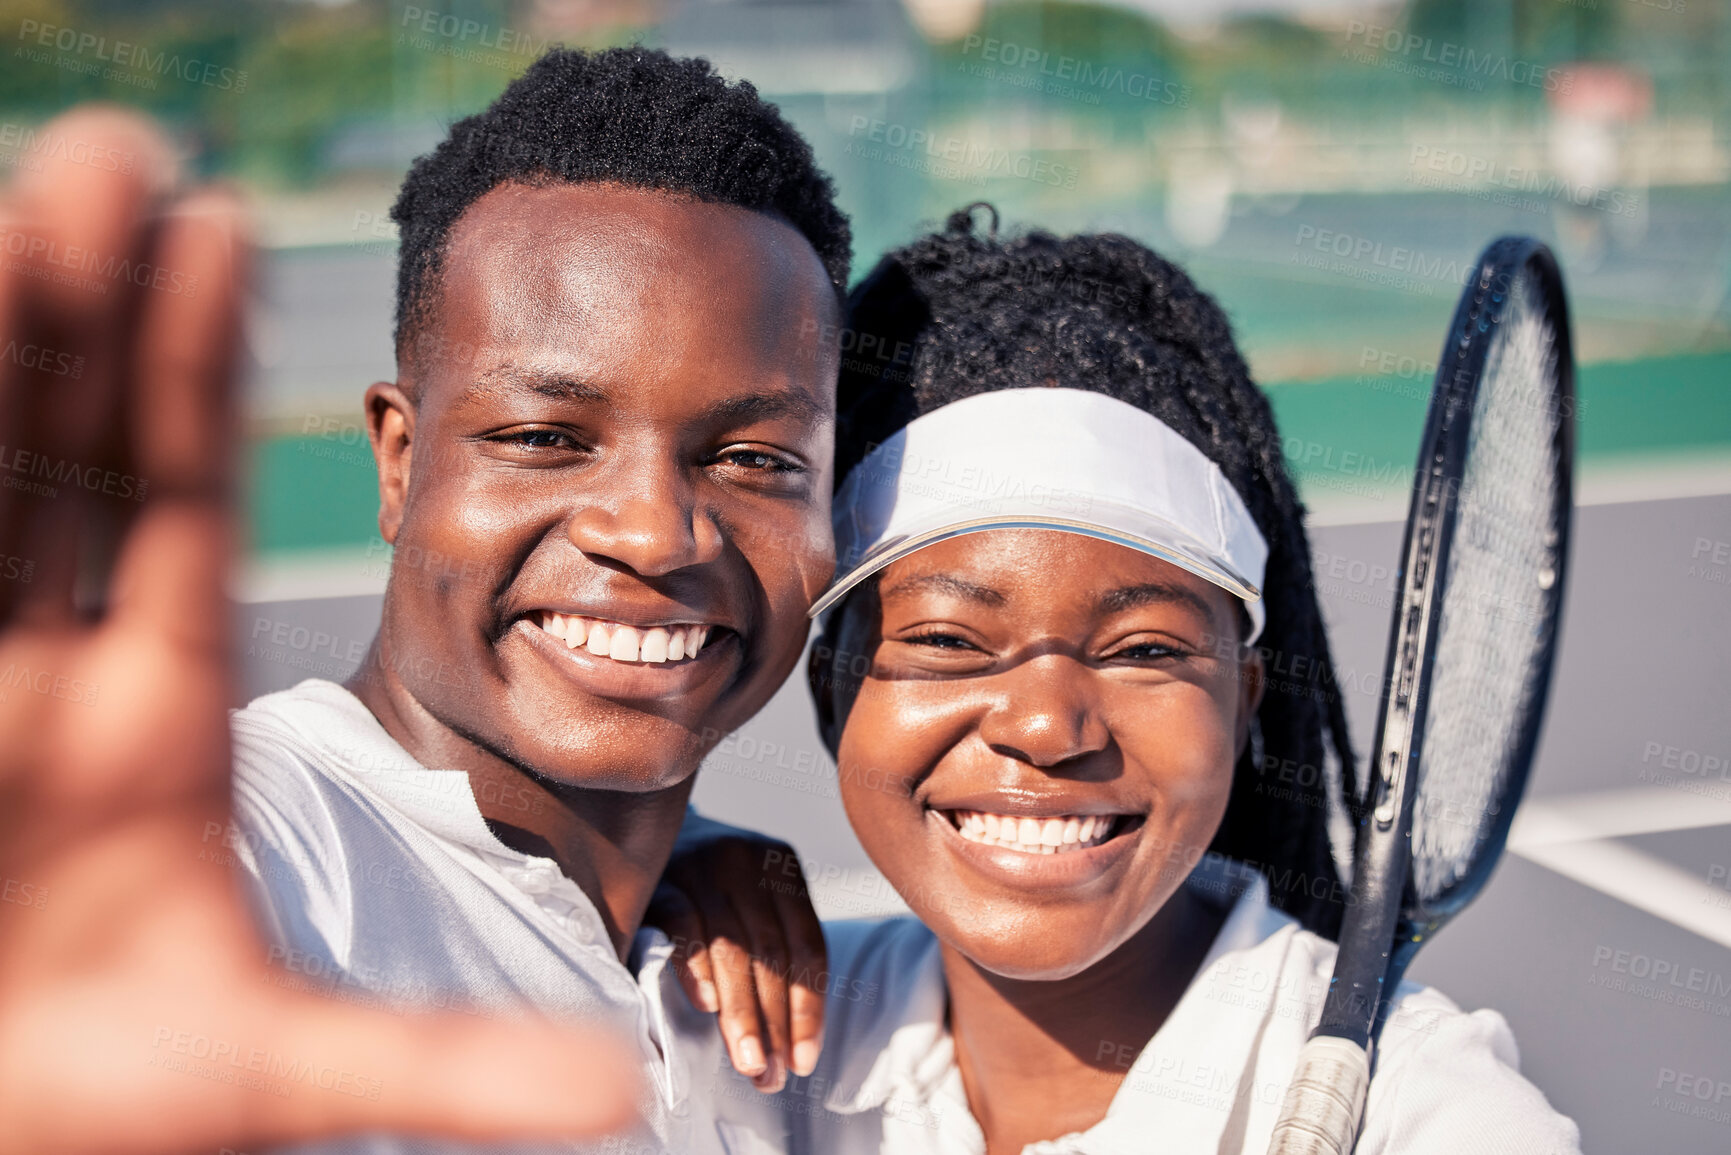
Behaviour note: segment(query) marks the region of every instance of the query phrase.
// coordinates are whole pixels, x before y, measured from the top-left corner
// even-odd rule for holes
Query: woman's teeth
[[[617,661],[652,663],[674,662],[696,657],[702,648],[710,629],[708,625],[684,625],[643,629],[604,620],[544,611],[540,618],[540,628],[564,641],[570,649],[586,648],[589,653]]]
[[[1037,818],[1002,815],[973,811],[952,811],[950,817],[962,836],[971,841],[1037,854],[1063,853],[1098,845],[1110,837],[1116,823],[1116,816],[1096,815]]]

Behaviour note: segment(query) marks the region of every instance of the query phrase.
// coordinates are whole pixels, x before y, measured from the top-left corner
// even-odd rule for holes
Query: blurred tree
[[[244,146],[235,166],[248,177],[273,182],[302,183],[321,175],[325,147],[333,129],[352,118],[388,114],[398,96],[389,29],[389,6],[382,0],[358,0],[343,6],[304,4],[283,5],[270,35],[253,43],[246,60],[252,88],[242,111]]]

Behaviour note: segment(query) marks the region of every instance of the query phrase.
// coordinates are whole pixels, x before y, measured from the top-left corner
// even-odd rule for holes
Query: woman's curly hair
[[[1357,796],[1344,708],[1314,587],[1302,505],[1290,478],[1269,401],[1252,381],[1222,309],[1178,268],[1127,236],[1104,234],[1060,238],[1040,230],[1000,240],[992,206],[976,204],[951,216],[945,229],[887,254],[851,294],[838,395],[837,482],[874,447],[918,416],[966,397],[1002,389],[1054,385],[1108,394],[1155,416],[1205,452],[1239,493],[1270,547],[1265,584],[1266,626],[1258,642],[1267,674],[1252,741],[1237,765],[1228,811],[1210,849],[1259,867],[1270,880],[1272,901],[1321,934],[1336,935],[1345,902],[1328,835],[1328,765],[1338,765],[1344,799]],[[993,213],[990,233],[976,232],[975,209]]]

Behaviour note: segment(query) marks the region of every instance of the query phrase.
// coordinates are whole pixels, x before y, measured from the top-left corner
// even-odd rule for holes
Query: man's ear
[[[1241,758],[1249,738],[1250,726],[1256,715],[1265,691],[1265,669],[1261,652],[1252,646],[1242,646],[1238,664],[1239,706],[1236,724],[1236,753]]]
[[[377,382],[367,389],[364,401],[368,433],[378,472],[380,497],[379,526],[381,537],[393,545],[401,524],[409,486],[416,415],[415,405],[400,386],[393,382]]]

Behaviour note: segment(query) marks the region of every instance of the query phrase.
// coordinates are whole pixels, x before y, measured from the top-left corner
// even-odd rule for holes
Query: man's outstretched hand
[[[225,583],[233,537],[228,510],[236,436],[231,419],[248,248],[243,215],[231,194],[207,189],[176,196],[173,154],[149,123],[114,108],[69,112],[46,129],[64,143],[39,171],[23,173],[0,203],[0,1152],[180,1152],[299,1140],[359,1129],[435,1133],[471,1139],[597,1135],[631,1123],[638,1063],[614,1037],[540,1022],[402,1015],[343,1006],[275,984],[230,869],[211,860],[207,830],[228,824],[230,678]]]

